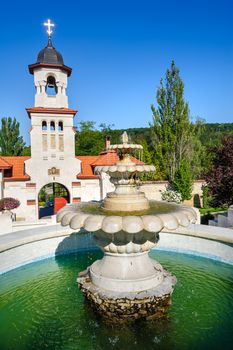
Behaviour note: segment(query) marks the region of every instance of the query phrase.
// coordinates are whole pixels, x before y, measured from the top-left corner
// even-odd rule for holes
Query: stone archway
[[[38,196],[38,211],[39,219],[43,217],[48,217],[52,215],[56,214],[58,201],[59,202],[60,201],[59,209],[65,204],[70,202],[70,195],[68,189],[63,185],[62,184],[57,182],[52,182],[54,183],[49,183],[43,186],[40,190]]]

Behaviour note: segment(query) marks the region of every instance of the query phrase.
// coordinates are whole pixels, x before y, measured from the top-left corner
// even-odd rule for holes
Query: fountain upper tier
[[[193,209],[186,206],[149,200],[145,196],[145,194],[137,189],[137,174],[145,172],[155,171],[154,165],[146,165],[134,158],[134,163],[129,154],[129,150],[136,149],[142,145],[133,145],[128,143],[128,137],[125,132],[122,136],[122,145],[111,145],[112,149],[120,150],[119,155],[120,160],[115,165],[109,166],[96,166],[94,170],[98,173],[105,172],[110,175],[110,181],[115,184],[116,188],[114,192],[108,193],[106,198],[102,201],[98,203],[81,203],[73,205],[69,205],[60,210],[57,216],[57,220],[64,226],[68,225],[75,230],[83,228],[88,231],[95,232],[97,231],[104,235],[107,235],[110,242],[116,242],[118,238],[110,236],[113,234],[121,235],[126,233],[135,234],[143,232],[143,236],[148,240],[147,233],[158,233],[164,228],[175,230],[180,226],[188,226],[190,222],[196,222],[196,215]],[[130,234],[125,240],[123,244],[128,244],[133,240]],[[133,239],[134,243],[138,240],[136,236]],[[106,241],[102,246],[107,246]]]
[[[137,188],[137,177],[139,173],[155,172],[155,167],[152,165],[145,165],[139,161],[136,163],[131,160],[130,155],[134,150],[142,150],[143,148],[141,145],[128,143],[128,137],[125,131],[122,136],[122,144],[111,145],[108,149],[116,150],[120,159],[116,165],[106,166],[99,166],[95,167],[95,172],[98,173],[107,172],[110,176],[110,180],[116,187],[115,191],[107,194],[107,196],[104,201],[103,207],[107,210],[120,211],[140,211],[149,209],[149,202],[144,193],[139,191]]]

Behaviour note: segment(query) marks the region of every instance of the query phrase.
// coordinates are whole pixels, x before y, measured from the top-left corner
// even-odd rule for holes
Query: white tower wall
[[[34,70],[34,83],[36,88],[35,101],[35,107],[59,108],[68,108],[68,98],[66,94],[67,84],[67,73],[66,73],[60,69],[56,68],[49,68],[41,67]],[[57,94],[52,96],[47,94],[46,90],[47,82],[48,77],[52,77],[55,79],[57,90]]]

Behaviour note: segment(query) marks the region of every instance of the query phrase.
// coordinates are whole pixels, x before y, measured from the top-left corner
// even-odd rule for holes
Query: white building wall
[[[75,133],[73,129],[73,115],[40,113],[31,113],[31,120],[32,125],[31,134],[31,158],[25,162],[25,171],[31,177],[31,182],[36,184],[34,200],[35,200],[35,207],[38,208],[38,196],[42,187],[50,183],[56,182],[61,184],[66,187],[69,192],[71,203],[73,200],[73,196],[72,183],[77,181],[76,175],[81,172],[81,161],[75,157]],[[59,137],[63,137],[64,150],[59,149]],[[46,150],[43,144],[43,135],[47,136],[47,148]],[[42,130],[42,122],[46,120],[47,126],[47,130]],[[55,122],[55,130],[51,132],[50,127],[51,122]],[[49,171],[54,167],[58,173],[54,174],[49,174]],[[63,130],[59,132],[59,122],[63,122]],[[55,137],[55,147],[52,147],[51,137]],[[36,215],[35,219],[38,217],[37,209],[35,209]]]
[[[54,158],[54,154],[56,154],[55,158],[60,159],[63,157],[70,158],[75,158],[75,133],[73,129],[73,115],[55,114],[39,113],[31,113],[31,123],[32,127],[30,132],[31,144],[31,154],[32,158],[38,158],[42,159],[46,158]],[[64,151],[59,150],[59,136],[63,136],[64,144]],[[55,138],[56,147],[54,148],[51,147],[51,136],[54,134]],[[47,137],[47,151],[43,147],[43,135]],[[50,131],[51,122],[55,122],[55,131]],[[42,125],[43,121],[47,123],[47,130],[42,130]],[[63,131],[59,131],[59,122],[63,122]]]
[[[140,189],[140,191],[144,192],[146,196],[149,200],[161,200],[162,198],[161,199],[162,192],[166,191],[168,185],[168,181],[155,181],[150,183],[150,182],[142,184],[139,189]],[[193,206],[198,206],[198,202],[199,202],[201,207],[202,205],[202,187],[205,183],[205,181],[203,180],[198,180],[193,183],[192,193],[192,197],[189,201],[185,201],[185,204],[189,204]]]
[[[114,192],[115,190],[115,186],[110,181],[110,176],[106,173],[103,172],[101,175],[100,186],[100,193],[101,199],[104,199],[109,192]]]
[[[161,200],[161,193],[165,191],[167,189],[168,183],[167,181],[157,181],[159,182],[154,182],[146,184],[142,184],[139,189],[140,189],[140,191],[144,192],[146,196],[149,200]]]
[[[85,180],[81,180],[81,186],[80,191],[81,197],[81,201],[85,202],[93,200],[97,200],[98,201],[102,199],[101,196],[100,180],[98,179],[89,179]]]

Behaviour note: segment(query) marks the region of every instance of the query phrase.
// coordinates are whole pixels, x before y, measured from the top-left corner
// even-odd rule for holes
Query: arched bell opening
[[[57,88],[56,81],[54,76],[49,76],[47,77],[46,92],[48,96],[54,96],[56,95],[58,90]]]

